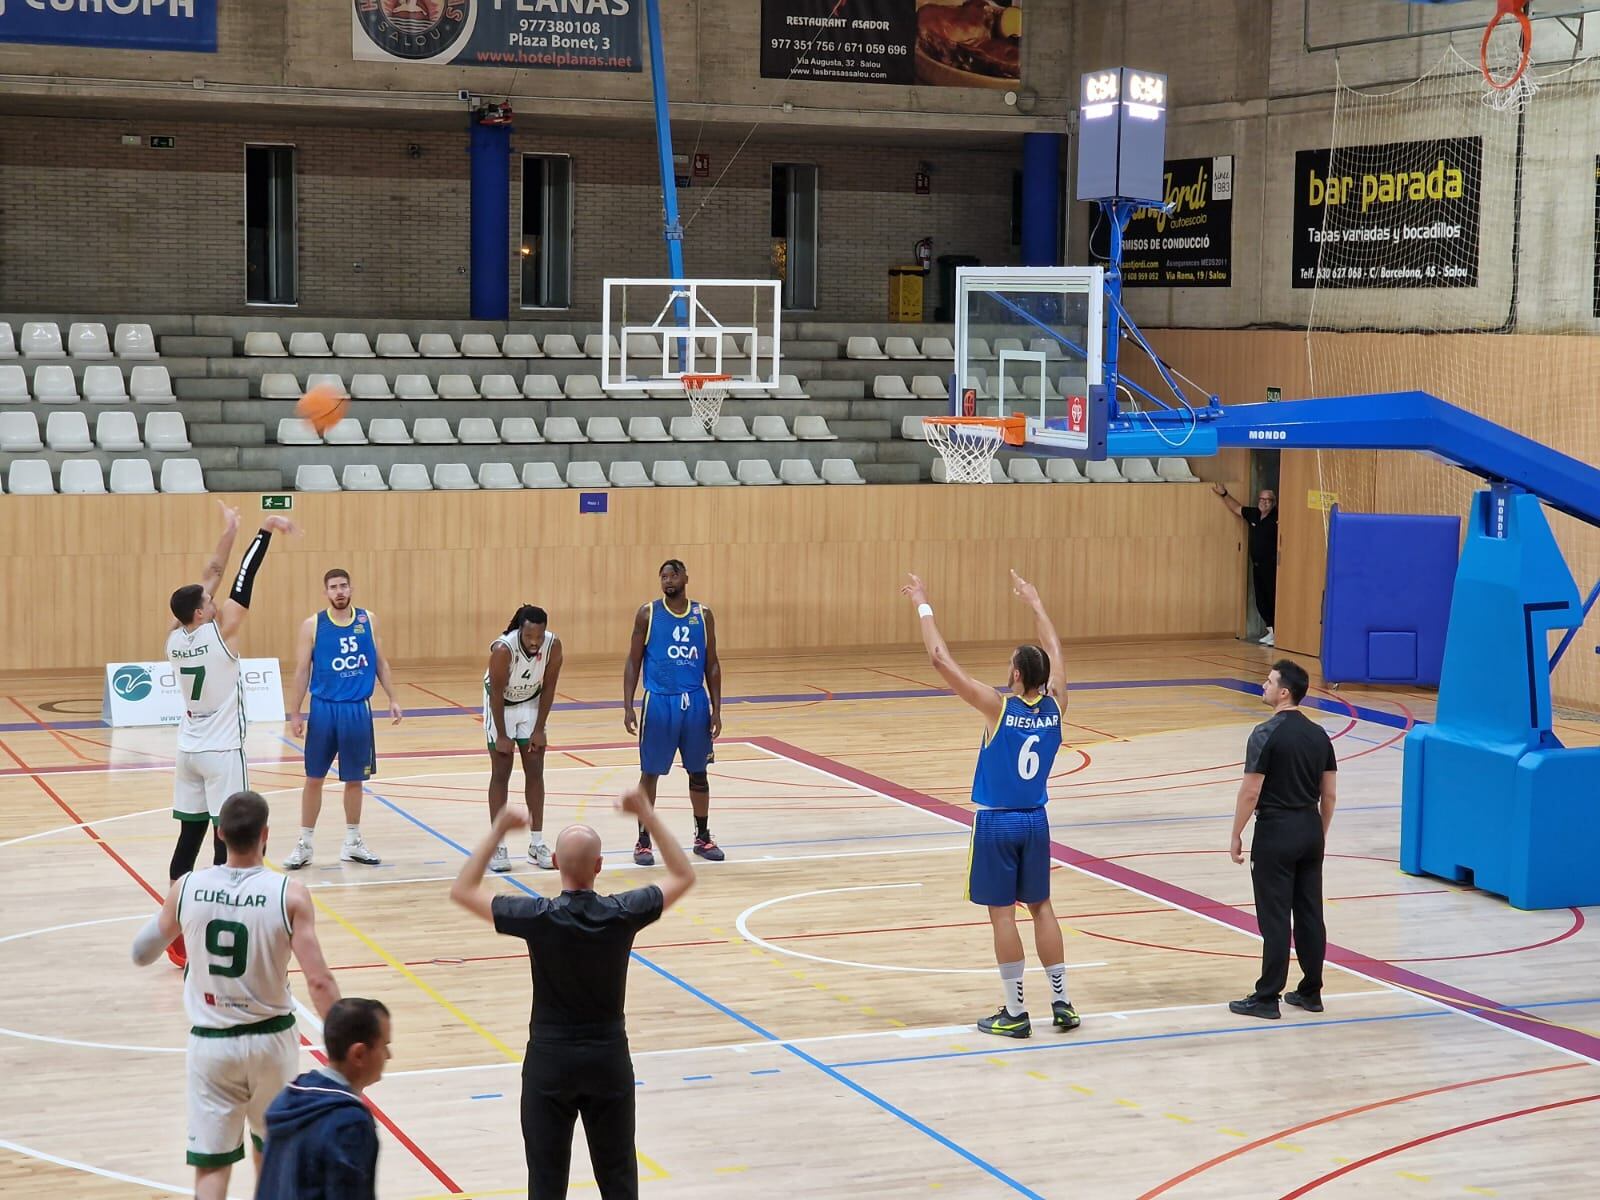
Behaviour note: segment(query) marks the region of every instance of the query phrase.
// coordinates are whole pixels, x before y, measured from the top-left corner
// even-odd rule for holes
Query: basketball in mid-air
[[[325,433],[346,415],[350,404],[348,397],[341,394],[339,389],[327,384],[319,384],[306,392],[297,403],[296,415],[308,422],[319,434]]]

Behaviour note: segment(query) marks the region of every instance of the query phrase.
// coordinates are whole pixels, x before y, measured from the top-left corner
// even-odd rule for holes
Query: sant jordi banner
[[[846,5],[833,0],[761,0],[761,74],[763,78],[949,87],[1012,89],[1020,85],[1023,7],[1019,0],[851,0]]]
[[[1230,155],[1165,161],[1164,167],[1164,198],[1170,210],[1148,208],[1135,211],[1124,232],[1122,276],[1124,286],[1187,287],[1226,287],[1231,285],[1231,242],[1234,157]],[[1090,251],[1093,261],[1106,262],[1109,251],[1109,230],[1102,211],[1096,205],[1090,235]]]
[[[352,0],[352,54],[356,60],[435,65],[639,72],[643,67],[640,14],[645,0]]]

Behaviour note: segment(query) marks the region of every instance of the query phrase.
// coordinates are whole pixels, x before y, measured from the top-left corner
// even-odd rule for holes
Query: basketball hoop
[[[684,374],[681,379],[693,415],[699,419],[708,433],[712,431],[720,416],[723,403],[731,391],[728,385],[733,376],[725,374]]]
[[[1533,41],[1531,22],[1527,10],[1530,0],[1496,0],[1496,13],[1486,28],[1480,46],[1480,68],[1486,82],[1493,91],[1491,102],[1495,107],[1509,107],[1524,102],[1524,76],[1529,64]],[[1500,24],[1508,18],[1516,22],[1520,29],[1520,52],[1515,66],[1508,75],[1497,75],[1490,54],[1490,41]],[[1531,94],[1531,86],[1525,90]]]
[[[1019,413],[1010,417],[994,418],[970,417],[927,417],[922,420],[926,441],[939,452],[945,464],[946,483],[992,483],[991,466],[1001,445],[1022,446],[1026,440],[1026,418]]]

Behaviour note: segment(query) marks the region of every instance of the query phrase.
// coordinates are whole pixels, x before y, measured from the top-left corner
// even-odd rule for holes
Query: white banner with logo
[[[167,661],[106,664],[101,717],[111,727],[167,725],[176,726],[184,714],[184,704],[176,672]],[[280,665],[276,658],[247,658],[240,661],[246,720],[253,722],[282,722],[285,718]]]

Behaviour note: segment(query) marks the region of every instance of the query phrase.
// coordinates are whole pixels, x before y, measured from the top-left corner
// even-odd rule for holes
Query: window
[[[524,155],[523,168],[520,256],[522,308],[569,308],[571,301],[572,229],[573,196],[571,159],[566,156]]]
[[[247,302],[251,304],[292,306],[298,303],[296,202],[294,174],[294,147],[279,145],[246,145],[245,150],[245,215]]]

